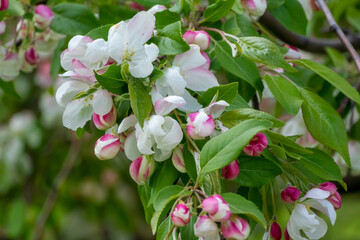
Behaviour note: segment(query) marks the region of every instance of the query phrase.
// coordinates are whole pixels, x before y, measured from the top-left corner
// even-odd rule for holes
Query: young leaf
[[[236,94],[235,97],[234,101],[233,101],[231,105],[226,108],[226,111],[237,110],[235,109],[244,108],[249,108],[249,106],[247,102],[238,94]]]
[[[287,137],[277,133],[270,131],[265,131],[266,134],[270,139],[273,144],[279,144],[283,145],[285,149],[291,152],[298,153],[312,154],[311,153],[311,151],[305,148],[304,148]]]
[[[304,99],[302,106],[302,110],[304,121],[309,131],[314,138],[325,145],[339,152],[349,166],[351,165],[348,150],[348,143],[346,129],[343,121],[336,111],[332,107],[332,106],[315,93],[309,91],[304,89],[299,89]]]
[[[0,87],[4,93],[16,99],[20,99],[20,97],[16,91],[14,86],[14,82],[12,81],[8,81],[10,82],[5,81],[0,78]]]
[[[161,29],[165,27],[170,24],[181,21],[180,15],[175,13],[168,11],[170,10],[166,10],[159,12],[154,15],[156,19],[155,28],[157,29]]]
[[[122,79],[121,72],[121,66],[114,65],[110,65],[106,72],[102,74],[98,74],[95,70],[94,73],[97,80],[102,86],[104,88],[112,93],[119,95],[120,95],[125,92],[121,89],[125,84],[124,80]]]
[[[360,104],[360,96],[356,89],[351,86],[347,81],[338,74],[324,65],[321,64],[307,59],[301,59],[299,60],[292,60],[293,63],[303,66],[311,70],[319,75],[331,84],[337,88],[345,95],[357,103]]]
[[[106,41],[108,40],[108,35],[109,29],[110,29],[112,25],[110,24],[93,29],[85,35],[88,36],[92,39],[94,40],[102,38],[103,39]]]
[[[239,164],[240,173],[235,180],[237,182],[242,186],[253,187],[258,187],[266,184],[274,180],[276,176],[282,173],[281,168],[271,161],[264,158],[256,157],[242,156],[238,158]]]
[[[124,20],[130,19],[132,17],[137,13],[136,11],[126,6],[117,6],[113,4],[105,4],[107,5],[103,5],[99,6],[99,21],[101,25],[105,25],[110,24],[112,25]]]
[[[269,121],[257,119],[249,119],[251,120],[246,120],[240,123],[226,132],[219,135],[213,138],[205,144],[201,151],[200,158],[200,163],[201,169],[199,178],[200,182],[203,181],[205,174],[224,167],[238,157],[242,150],[250,141],[255,134],[261,131],[268,129],[272,126],[272,123]]]
[[[157,35],[154,38],[154,43],[158,46],[160,55],[175,55],[188,51],[190,48],[188,44],[183,40],[182,35],[181,26],[181,22],[179,21],[168,25],[159,31]]]
[[[148,117],[152,110],[152,103],[151,98],[148,92],[141,79],[137,79],[130,76],[128,86],[130,96],[131,106],[132,109],[141,127],[143,127],[144,122],[147,117]]]
[[[142,5],[147,7],[151,7],[158,4],[163,5],[167,5],[171,3],[173,1],[171,0],[136,0],[136,2]]]
[[[150,204],[148,204],[150,199],[151,190],[149,185],[147,184],[143,185],[138,185],[138,190],[140,198],[145,214],[145,218],[147,223],[150,224],[151,218],[154,212],[154,209],[152,205]]]
[[[333,64],[336,68],[345,68],[347,66],[348,62],[345,55],[338,50],[337,50],[333,48],[328,47],[324,49],[326,50],[326,52],[329,56]]]
[[[185,144],[183,149],[183,153],[185,165],[186,170],[188,174],[193,181],[196,181],[197,177],[197,173],[195,161],[193,154],[189,151],[187,144]]]
[[[99,24],[97,20],[92,12],[89,8],[82,4],[68,3],[62,3],[57,5],[52,8],[55,16],[51,24],[51,28],[55,31],[67,35],[75,35],[79,34],[83,35],[95,28],[99,26]]]
[[[217,97],[216,101],[224,100],[225,101],[229,104],[231,104],[234,100],[237,94],[238,90],[238,84],[239,83],[236,82],[225,85],[223,85],[211,88],[206,91],[202,96],[200,102],[202,104],[207,107],[211,102],[214,96],[217,95]]]
[[[232,55],[230,47],[225,41],[219,41],[221,42],[216,42],[215,47],[215,51],[216,57],[222,67],[227,71],[244,80],[254,87],[256,90],[261,91],[263,90],[263,84],[260,77],[259,71],[254,63],[242,57],[234,58]]]
[[[301,95],[297,88],[291,83],[287,80],[281,77],[275,76],[266,75],[264,79],[270,90],[274,96],[277,101],[282,105],[287,112],[294,116],[297,114],[301,106],[302,102]]]
[[[198,239],[194,234],[194,226],[196,222],[197,218],[197,216],[191,216],[190,221],[185,227],[181,227],[180,229],[181,239],[192,240],[198,240]]]
[[[279,49],[274,43],[267,39],[262,37],[241,37],[237,43],[241,50],[240,50],[243,56],[255,62],[263,64],[273,68],[278,68],[278,67],[282,68],[287,71],[292,72],[297,71],[293,67],[286,62],[282,54]]]
[[[284,123],[267,113],[250,108],[240,108],[242,109],[238,109],[230,111],[225,112],[220,118],[224,125],[230,128],[234,127],[235,126],[239,123],[246,120],[251,119],[267,120],[273,123],[273,127],[279,127],[284,126]]]
[[[169,215],[164,221],[160,224],[159,229],[156,236],[156,240],[165,240],[173,225],[171,219]],[[168,239],[169,240],[177,240],[172,238],[171,233],[170,236]]]
[[[221,194],[221,195],[228,204],[230,208],[230,211],[234,214],[244,214],[253,219],[257,222],[258,222],[264,229],[266,225],[266,221],[263,214],[257,207],[254,203],[246,199],[240,195],[233,193],[223,193],[225,194]]]
[[[228,13],[232,8],[235,2],[235,0],[218,0],[213,4],[209,5],[205,10],[203,15],[205,21],[209,21],[212,22],[217,21],[221,19],[228,14]]]

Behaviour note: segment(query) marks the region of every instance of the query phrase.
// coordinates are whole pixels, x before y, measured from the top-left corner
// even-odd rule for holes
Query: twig
[[[330,30],[334,31],[338,36],[341,41],[348,51],[353,59],[357,70],[360,74],[360,57],[355,49],[347,37],[342,30],[338,25],[335,20],[328,7],[324,0],[316,0],[318,4],[323,12],[330,26]],[[346,106],[350,100],[348,97],[345,97],[337,110],[339,114],[342,114]],[[359,90],[360,86],[360,81],[353,87],[357,90]]]
[[[329,47],[334,48],[338,50],[343,52],[347,51],[347,50],[339,39],[330,39],[309,37],[305,37],[301,35],[294,33],[290,31],[281,24],[276,18],[272,16],[268,9],[263,16],[259,18],[259,22],[268,29],[281,40],[286,43],[295,47],[302,49],[306,51],[317,53],[324,53],[326,48]],[[360,48],[360,36],[355,34],[349,34],[348,38],[353,45],[357,48]]]
[[[52,188],[46,199],[42,209],[36,221],[34,231],[33,240],[37,240],[41,239],[43,232],[44,227],[49,216],[55,204],[60,188],[63,184],[71,171],[78,157],[81,147],[80,141],[73,141],[67,156],[62,166],[60,171],[56,177],[53,184]]]

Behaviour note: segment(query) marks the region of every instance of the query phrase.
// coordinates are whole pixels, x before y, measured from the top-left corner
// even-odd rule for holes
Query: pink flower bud
[[[220,176],[224,179],[231,180],[233,180],[238,176],[239,172],[239,166],[237,160],[235,160],[228,165],[222,169],[222,176]]]
[[[219,222],[226,221],[230,218],[232,213],[231,212],[229,206],[223,198],[219,195],[214,195],[210,197],[209,197],[203,201],[202,206],[203,211],[209,214],[209,215],[214,221]]]
[[[282,200],[286,203],[292,203],[296,201],[300,196],[301,193],[300,190],[295,187],[288,187],[281,192],[281,196]]]
[[[190,211],[186,204],[180,203],[174,208],[174,209],[172,213],[171,214],[171,220],[175,226],[180,227],[185,226],[190,220]]]
[[[201,50],[205,50],[209,47],[210,43],[210,37],[208,33],[204,31],[189,31],[189,30],[183,35],[183,39],[189,44],[195,44],[199,46]]]
[[[172,157],[172,161],[174,166],[179,172],[186,173],[185,162],[184,163],[183,148],[184,147],[183,145],[179,145],[178,147],[174,149]]]
[[[249,235],[250,233],[250,227],[247,221],[242,218],[235,215],[232,215],[230,219],[227,221],[221,223],[221,229],[223,236],[227,239],[245,240]]]
[[[40,57],[38,52],[32,47],[27,50],[26,50],[24,55],[25,59],[25,60],[29,65],[33,65],[33,66],[38,64],[40,60]]]
[[[297,48],[289,45],[287,45],[283,46],[288,48],[288,52],[284,55],[285,59],[301,59],[301,54]]]
[[[0,11],[1,11],[5,10],[9,8],[9,0],[0,0]]]
[[[293,240],[289,235],[287,229],[288,228],[285,228],[284,235],[284,239],[287,240]]]
[[[154,171],[155,164],[153,159],[148,156],[140,156],[140,157],[136,159],[131,163],[129,171],[131,176],[136,183],[140,185],[143,185],[152,174]]]
[[[116,123],[117,117],[117,112],[115,107],[113,107],[110,111],[110,112],[104,115],[99,115],[94,112],[93,115],[93,121],[95,126],[100,130],[106,130],[110,128]]]
[[[245,10],[251,15],[255,17],[259,17],[263,15],[266,10],[267,6],[267,4],[266,0],[241,0],[241,3]]]
[[[145,7],[140,4],[133,1],[132,0],[129,4],[129,7],[132,9],[140,11],[144,11],[145,9]]]
[[[37,28],[44,29],[48,27],[51,23],[54,17],[54,15],[51,9],[47,6],[43,4],[39,4],[35,9],[34,21]]]
[[[270,233],[270,237],[273,239],[277,240],[281,240],[282,234],[281,228],[279,224],[277,222],[273,222],[273,224],[271,226]]]
[[[262,152],[267,146],[268,145],[268,141],[266,137],[263,133],[260,132],[256,134],[249,143],[244,149],[244,151],[247,155],[252,156],[259,156]]]
[[[337,192],[337,188],[336,185],[330,182],[326,182],[321,184],[317,187],[325,191],[328,191],[330,194],[331,195],[335,194]]]
[[[120,141],[119,137],[113,134],[105,134],[105,135],[98,139],[95,145],[95,155],[101,160],[106,160],[114,158],[120,149]]]
[[[198,216],[197,220],[194,226],[194,235],[198,237],[200,238],[198,239],[211,240],[216,240],[220,239],[218,231],[218,227],[216,223],[208,216],[206,215],[201,215],[203,216]]]
[[[0,35],[4,33],[5,33],[6,28],[6,24],[5,21],[1,21],[0,24]]]
[[[330,197],[328,199],[330,203],[334,206],[335,210],[337,210],[341,207],[342,203],[342,200],[340,194],[336,191],[333,195],[329,196]]]
[[[196,139],[202,139],[212,134],[215,128],[215,124],[213,119],[211,115],[207,115],[205,112],[201,111],[200,112],[190,113],[187,119],[188,124],[187,125],[187,132],[191,138]]]

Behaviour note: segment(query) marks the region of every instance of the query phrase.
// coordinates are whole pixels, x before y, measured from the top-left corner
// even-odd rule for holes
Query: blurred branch
[[[43,233],[44,227],[49,216],[55,204],[60,188],[64,183],[71,171],[75,163],[78,158],[81,148],[81,141],[75,140],[77,141],[72,141],[71,146],[68,153],[66,158],[58,174],[55,179],[49,194],[46,199],[42,209],[36,221],[34,229],[34,233],[32,239],[35,240],[40,240]]]
[[[307,37],[294,33],[285,28],[276,18],[272,16],[268,9],[263,16],[259,18],[259,22],[266,27],[281,40],[286,43],[306,51],[318,53],[324,53],[326,47],[331,47],[343,52],[347,51],[347,49],[339,39],[328,39]],[[356,48],[360,48],[360,35],[350,34],[347,37],[350,43],[354,45]]]

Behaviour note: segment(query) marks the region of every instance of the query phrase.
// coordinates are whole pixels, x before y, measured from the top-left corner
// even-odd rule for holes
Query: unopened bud
[[[0,11],[1,11],[5,10],[9,8],[9,0],[0,0]]]
[[[240,217],[235,215],[232,215],[230,219],[221,223],[221,229],[223,236],[227,239],[245,240],[249,235],[250,233],[250,227],[247,221]]]
[[[273,224],[271,226],[270,233],[270,237],[273,239],[277,240],[281,240],[282,235],[282,231],[280,226],[277,222],[273,222]]]
[[[335,194],[337,192],[337,188],[336,185],[330,182],[326,182],[321,184],[317,187],[320,189],[326,191],[328,191],[330,194],[331,195]]]
[[[33,48],[35,47],[30,47],[32,48],[27,49],[24,54],[24,59],[22,67],[22,71],[26,72],[30,72],[36,67],[40,60],[40,56],[38,52]]]
[[[267,6],[267,1],[265,0],[241,0],[241,3],[245,10],[251,15],[255,17],[259,17],[263,15],[266,10]]]
[[[112,108],[109,113],[108,113],[104,115],[99,115],[94,112],[93,115],[93,121],[95,126],[100,130],[106,130],[110,128],[116,123],[117,117],[117,112],[115,107],[112,107]]]
[[[297,48],[289,45],[284,46],[288,48],[288,49],[287,53],[284,55],[285,59],[301,59],[301,54]]]
[[[200,215],[202,216],[198,216],[197,220],[194,226],[194,235],[200,239],[207,239],[216,240],[220,239],[218,228],[217,224],[208,216],[206,215]]]
[[[178,147],[174,149],[172,157],[172,161],[175,168],[179,171],[183,173],[186,173],[185,162],[184,163],[183,148],[184,147],[183,145],[179,145]]]
[[[136,159],[131,163],[129,171],[131,176],[136,183],[140,185],[143,185],[152,174],[155,166],[154,159],[148,156],[140,156],[140,157]]]
[[[286,203],[293,203],[299,198],[301,193],[300,190],[295,187],[288,187],[281,192],[281,196],[282,200]]]
[[[337,210],[341,207],[342,203],[341,195],[336,191],[333,195],[329,196],[329,198],[328,199],[330,203],[334,206],[335,210]]]
[[[249,143],[244,149],[244,151],[247,155],[252,156],[259,156],[262,152],[267,146],[268,145],[268,141],[266,137],[263,133],[260,132],[256,134]]]
[[[189,30],[183,35],[183,39],[189,44],[195,44],[199,46],[201,50],[205,50],[209,47],[210,43],[210,37],[208,33],[204,31],[189,31]]]
[[[284,235],[284,239],[287,240],[293,240],[289,235],[287,228],[285,228]]]
[[[101,160],[106,160],[114,158],[120,149],[120,140],[118,136],[108,133],[110,134],[106,134],[99,139],[97,141],[95,145],[95,155]]]
[[[214,195],[212,196],[207,198],[203,201],[202,206],[203,211],[209,214],[209,215],[214,221],[219,222],[226,221],[230,218],[232,213],[231,212],[229,206],[225,200],[219,195]]]
[[[54,17],[54,15],[51,9],[47,6],[43,4],[39,4],[35,9],[35,13],[34,18],[35,26],[40,29],[44,29],[48,27],[51,23]]]
[[[190,211],[187,205],[183,204],[184,203],[179,203],[174,209],[172,213],[171,214],[171,220],[175,226],[180,227],[185,226],[190,220]]]
[[[239,166],[237,160],[235,160],[228,165],[222,169],[222,176],[220,176],[224,179],[231,180],[233,180],[238,176],[239,172]]]
[[[194,139],[202,139],[206,137],[211,135],[214,131],[215,125],[214,121],[211,115],[207,115],[205,112],[201,111],[200,112],[190,113],[187,119],[188,124],[187,125],[187,132],[190,137]]]

